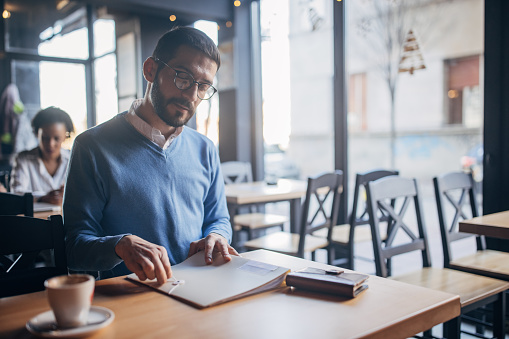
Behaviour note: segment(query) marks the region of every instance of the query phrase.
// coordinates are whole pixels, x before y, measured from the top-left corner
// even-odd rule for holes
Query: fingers
[[[219,234],[211,233],[204,239],[200,240],[201,243],[204,243],[205,247],[205,260],[207,264],[212,264],[213,260],[213,253],[218,252],[222,255],[224,260],[227,262],[231,261],[231,255],[235,255],[239,256],[238,252],[234,248],[230,246],[225,238]]]
[[[157,279],[159,284],[164,284],[171,275],[171,265],[166,250],[163,246],[156,245],[136,236],[130,235],[122,238],[116,245],[115,250],[119,257],[123,259],[125,264],[128,269],[137,275],[140,280],[153,279]]]
[[[141,266],[137,265],[137,268],[132,268],[128,267],[129,270],[136,274],[141,281],[145,281],[147,278],[147,277],[143,270]]]
[[[158,283],[162,284],[166,283],[167,279],[171,277],[171,267],[167,253],[165,248],[161,246],[158,247],[159,251],[161,252],[161,256],[157,258],[153,261],[154,267],[154,272],[155,276],[157,279]]]
[[[236,249],[230,246],[228,246],[228,250],[231,255],[240,256],[241,256],[237,251]]]
[[[230,246],[225,242],[220,242],[218,248],[219,246],[219,250],[223,257],[226,262],[227,262],[231,261],[231,257],[230,255],[229,248]]]
[[[196,241],[190,244],[189,252],[188,253],[188,258],[195,254],[199,251],[198,246],[198,242]]]
[[[205,239],[205,260],[206,264],[212,264],[213,260],[213,253],[215,246],[216,242],[214,238],[209,234]]]

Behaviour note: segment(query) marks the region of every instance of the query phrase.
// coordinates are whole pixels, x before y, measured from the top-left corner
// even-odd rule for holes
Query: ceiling
[[[120,10],[142,12],[153,15],[168,16],[172,14],[194,21],[201,19],[213,21],[225,21],[232,20],[233,16],[233,0],[85,0],[89,3],[100,6],[106,6]],[[246,3],[251,1],[245,1]]]

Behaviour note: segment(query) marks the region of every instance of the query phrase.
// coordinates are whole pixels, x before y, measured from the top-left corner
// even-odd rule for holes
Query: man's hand
[[[204,251],[205,258],[206,264],[212,264],[213,260],[213,253],[220,252],[226,262],[231,261],[231,255],[239,256],[239,253],[232,247],[228,243],[226,239],[222,236],[215,233],[211,233],[206,237],[191,243],[188,256],[189,257],[200,251]]]
[[[166,249],[162,246],[156,245],[134,235],[129,235],[123,237],[116,245],[115,250],[118,256],[123,259],[128,269],[137,275],[140,280],[152,279],[157,278],[158,284],[164,284],[172,275],[170,264]]]

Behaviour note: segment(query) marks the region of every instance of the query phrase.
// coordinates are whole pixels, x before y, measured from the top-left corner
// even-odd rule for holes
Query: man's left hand
[[[212,264],[213,260],[213,254],[217,252],[221,253],[225,261],[227,262],[231,261],[231,255],[240,256],[238,252],[232,247],[228,243],[226,239],[222,236],[215,233],[211,233],[206,237],[191,243],[188,256],[189,257],[195,254],[200,251],[204,251],[205,258],[206,264]]]

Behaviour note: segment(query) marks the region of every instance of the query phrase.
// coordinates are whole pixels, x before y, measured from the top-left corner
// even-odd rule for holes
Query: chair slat
[[[20,258],[14,264],[12,268],[6,266],[7,262],[2,260],[2,267],[9,271],[0,273],[0,298],[20,294],[44,290],[44,280],[56,275],[68,274],[62,215],[53,215],[46,220],[22,216],[0,216],[0,255],[14,255],[15,258]],[[55,265],[54,267],[35,267],[34,261],[39,251],[52,249]]]

